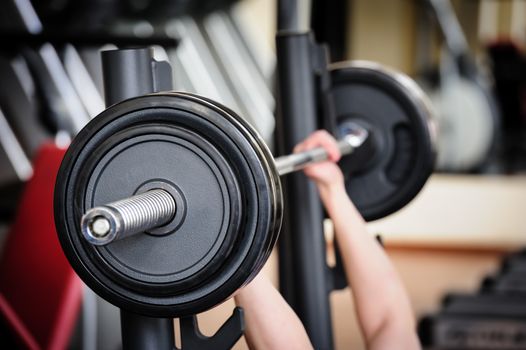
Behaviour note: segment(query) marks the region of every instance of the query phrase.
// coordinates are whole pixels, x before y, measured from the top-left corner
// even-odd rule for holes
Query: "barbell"
[[[275,159],[257,132],[243,119],[223,105],[200,96],[178,92],[164,92],[132,98],[112,106],[91,121],[72,141],[60,168],[55,189],[55,221],[60,242],[73,268],[90,288],[118,307],[141,314],[156,317],[179,317],[202,312],[224,301],[259,272],[275,245],[281,225],[283,206],[280,176],[326,156],[322,149]],[[423,94],[408,77],[374,66],[363,64],[332,68],[333,97],[338,119],[338,131],[342,153],[351,153],[339,162],[348,180],[345,187],[365,219],[374,219],[398,210],[417,194],[432,171],[434,159],[432,129],[429,125],[430,110]]]
[[[180,200],[181,196],[176,189],[167,184],[159,183],[154,188],[140,194],[111,203],[89,209],[81,218],[81,230],[84,237],[88,242],[97,245],[105,245],[117,240],[139,233],[147,232],[165,225],[176,218],[177,212],[183,210],[183,202]],[[329,155],[324,148],[316,148],[311,150],[278,158],[274,160],[275,170],[281,176],[302,169],[311,164],[327,160]],[[338,149],[342,155],[348,155],[365,142],[369,134],[367,130],[357,124],[347,126],[345,136],[337,142]]]

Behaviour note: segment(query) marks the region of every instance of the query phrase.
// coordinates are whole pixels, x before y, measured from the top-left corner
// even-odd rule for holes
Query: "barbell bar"
[[[117,201],[89,209],[81,218],[81,231],[85,239],[93,245],[105,245],[110,243],[138,233],[145,232],[168,223],[175,216],[177,209],[176,200],[165,190],[157,188]],[[303,169],[309,165],[328,160],[328,153],[324,148],[320,147],[309,150],[275,158],[274,162],[277,172],[281,176]],[[355,123],[347,125],[347,134],[337,141],[338,148],[342,156],[349,155],[366,141],[369,135],[367,129]]]

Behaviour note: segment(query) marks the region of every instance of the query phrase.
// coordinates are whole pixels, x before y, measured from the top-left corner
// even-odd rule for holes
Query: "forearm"
[[[389,343],[391,349],[401,348],[410,349],[419,347],[414,330],[414,319],[406,292],[392,264],[379,244],[366,230],[365,222],[348,197],[343,187],[334,186],[328,189],[320,189],[320,194],[334,225],[337,240],[341,253],[348,281],[351,286],[360,325],[365,338],[370,348],[380,349]]]
[[[312,346],[301,322],[294,312],[281,296],[268,279],[263,276],[257,276],[253,281],[235,296],[235,300],[236,304],[244,309],[245,321],[246,328],[245,333],[245,338],[251,349],[312,349]]]

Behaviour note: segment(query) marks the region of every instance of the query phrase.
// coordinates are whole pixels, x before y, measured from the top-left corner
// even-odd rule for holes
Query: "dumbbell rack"
[[[106,106],[134,97],[156,92],[172,90],[172,71],[168,62],[161,62],[154,60],[152,51],[146,47],[138,49],[112,50],[102,52],[103,74]],[[152,349],[166,350],[175,348],[174,322],[172,318],[155,318],[137,314],[121,308],[121,321],[123,349],[127,350]],[[180,318],[181,349],[227,349],[232,347],[242,335],[244,330],[243,309],[236,307],[232,315],[213,336],[207,337],[201,333],[198,326],[197,317],[193,315]]]

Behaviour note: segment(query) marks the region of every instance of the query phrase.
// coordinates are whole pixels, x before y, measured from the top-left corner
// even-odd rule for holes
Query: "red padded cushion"
[[[27,184],[21,199],[15,220],[6,241],[3,255],[0,259],[0,293],[21,322],[42,349],[62,349],[66,347],[71,336],[75,322],[78,316],[82,293],[82,284],[70,266],[61,249],[55,230],[53,215],[53,192],[56,175],[65,151],[53,145],[46,145],[41,148],[34,164],[34,175]]]

